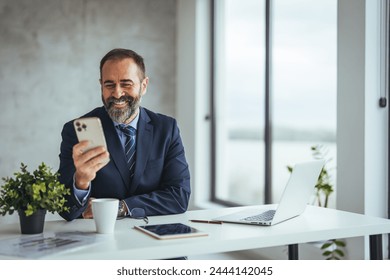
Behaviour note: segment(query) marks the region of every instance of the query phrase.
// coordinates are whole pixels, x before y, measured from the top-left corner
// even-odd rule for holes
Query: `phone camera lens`
[[[80,126],[80,122],[76,122],[76,126],[79,127]]]

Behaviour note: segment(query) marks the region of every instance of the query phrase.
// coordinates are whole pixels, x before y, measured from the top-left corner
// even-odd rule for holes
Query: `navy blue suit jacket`
[[[177,123],[173,118],[152,112],[144,108],[140,108],[140,115],[138,123],[137,133],[135,174],[133,179],[130,183],[130,175],[126,164],[124,152],[114,125],[104,107],[99,107],[90,112],[82,117],[97,117],[101,120],[110,156],[110,161],[107,165],[97,172],[96,177],[91,183],[90,197],[99,198],[117,198],[125,201],[130,210],[137,208],[143,208],[147,216],[184,213],[187,209],[190,195],[190,176],[184,150]],[[82,212],[86,209],[87,203],[81,204],[75,197],[73,191],[73,179],[75,168],[72,157],[72,148],[78,142],[72,120],[64,125],[62,132],[62,139],[60,155],[60,182],[66,185],[71,191],[71,195],[67,197],[67,204],[70,208],[70,212],[59,213],[63,218],[70,221],[81,216]]]

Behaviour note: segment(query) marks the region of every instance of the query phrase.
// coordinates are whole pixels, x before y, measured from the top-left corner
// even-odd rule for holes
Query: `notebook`
[[[295,165],[281,197],[279,204],[267,205],[261,205],[258,207],[215,218],[213,220],[225,222],[270,226],[282,222],[295,217],[303,213],[309,200],[310,196],[314,193],[314,189],[325,162],[324,160],[316,160],[314,161],[300,163]]]

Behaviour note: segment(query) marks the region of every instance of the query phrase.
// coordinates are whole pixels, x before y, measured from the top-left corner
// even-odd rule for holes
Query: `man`
[[[176,122],[173,118],[152,112],[140,106],[141,98],[146,92],[149,80],[146,76],[143,58],[133,51],[124,49],[113,49],[104,56],[100,63],[100,79],[103,107],[96,108],[82,117],[97,117],[101,120],[107,144],[107,151],[101,146],[85,152],[88,141],[78,142],[72,120],[63,126],[60,156],[60,182],[66,185],[71,191],[71,195],[67,197],[67,206],[71,208],[69,212],[59,213],[63,218],[69,221],[79,217],[92,218],[91,199],[96,198],[116,198],[120,200],[118,212],[118,216],[128,216],[138,218],[144,218],[148,216],[183,213],[187,210],[190,193],[190,176],[182,142]]]

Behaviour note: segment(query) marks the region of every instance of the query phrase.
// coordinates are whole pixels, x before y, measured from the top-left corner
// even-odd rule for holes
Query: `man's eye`
[[[111,88],[115,88],[115,84],[106,84],[105,87],[111,89]]]
[[[128,88],[134,86],[130,83],[123,83],[122,82],[121,87]]]

